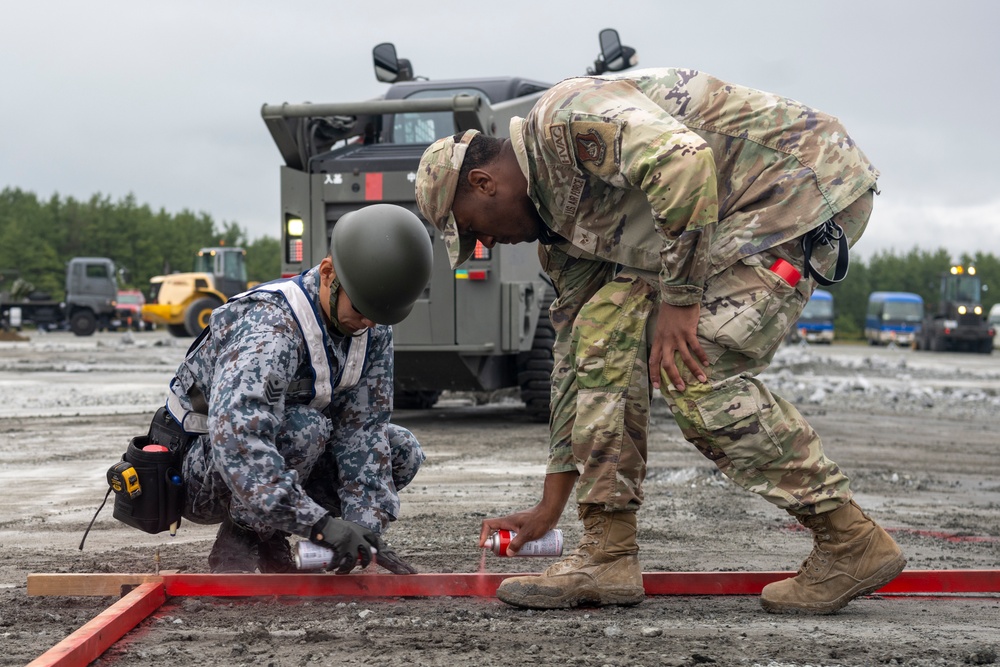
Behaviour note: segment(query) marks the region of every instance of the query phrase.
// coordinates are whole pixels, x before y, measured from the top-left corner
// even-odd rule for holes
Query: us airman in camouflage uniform
[[[287,571],[292,566],[286,535],[294,534],[331,546],[329,538],[316,538],[322,528],[344,530],[378,546],[377,562],[397,573],[414,571],[378,538],[401,509],[398,492],[413,479],[425,455],[409,430],[390,422],[393,388],[392,327],[376,323],[356,310],[342,287],[329,258],[296,278],[269,283],[236,297],[212,313],[209,330],[192,346],[171,383],[166,407],[186,432],[198,434],[184,458],[182,473],[186,489],[184,517],[198,523],[223,523],[209,562],[213,571]],[[423,225],[412,215],[424,237]],[[330,517],[342,518],[326,526]]]
[[[423,214],[442,231],[453,265],[467,260],[477,239],[487,245],[539,240],[539,256],[558,293],[550,313],[556,332],[549,464],[541,503],[531,510],[483,522],[483,538],[498,527],[518,530],[514,548],[554,527],[573,486],[586,533],[577,551],[539,576],[508,579],[497,594],[515,605],[544,608],[594,604],[634,604],[644,597],[635,536],[635,513],[641,504],[648,428],[649,382],[663,393],[687,439],[734,481],[791,513],[816,533],[815,548],[798,577],[766,587],[761,602],[768,611],[830,612],[892,579],[906,563],[893,540],[853,504],[847,476],[824,455],[820,439],[794,407],[768,391],[755,375],[765,368],[816,286],[832,268],[842,277],[847,250],[868,224],[877,172],[836,119],[790,99],[732,84],[693,70],[655,69],[621,75],[567,79],[543,94],[526,119],[512,119],[509,140],[490,139],[471,131],[437,141],[424,154],[415,186]]]

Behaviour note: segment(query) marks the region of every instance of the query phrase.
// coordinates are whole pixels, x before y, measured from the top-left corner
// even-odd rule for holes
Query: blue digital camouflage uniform
[[[776,258],[785,259],[805,275],[800,236],[832,219],[840,223],[853,245],[868,223],[877,173],[835,118],[787,98],[731,84],[699,71],[656,69],[604,77],[567,79],[545,93],[527,117],[511,120],[511,144],[528,181],[528,193],[548,227],[564,240],[539,245],[540,258],[558,291],[550,313],[556,334],[549,472],[580,471],[577,502],[603,505],[608,510],[634,510],[641,504],[648,424],[647,322],[660,301],[676,305],[700,304],[699,341],[709,356],[708,383],[699,384],[676,359],[688,386],[679,392],[663,377],[664,395],[686,437],[734,481],[792,512],[808,514],[833,510],[851,498],[847,477],[824,455],[819,438],[798,411],[753,377],[767,365],[817,283],[806,277],[794,288],[768,269]],[[452,228],[443,230],[454,263],[462,262],[468,245]],[[832,247],[820,246],[813,263],[828,271],[836,258]],[[425,185],[422,196],[430,201],[440,193]]]
[[[198,523],[216,523],[228,512],[235,523],[255,531],[265,540],[276,530],[308,538],[313,525],[330,510],[380,535],[399,512],[398,491],[412,480],[425,456],[411,432],[389,422],[393,389],[391,328],[381,325],[361,333],[362,341],[329,332],[322,322],[318,305],[318,267],[291,281],[278,281],[235,298],[212,313],[209,334],[197,343],[179,367],[168,393],[168,409],[188,432],[199,432],[199,420],[208,431],[196,439],[185,457],[182,473],[188,490],[183,517]],[[277,285],[288,291],[300,310],[295,311],[282,292],[265,289]],[[201,394],[207,403],[207,420],[197,413]]]

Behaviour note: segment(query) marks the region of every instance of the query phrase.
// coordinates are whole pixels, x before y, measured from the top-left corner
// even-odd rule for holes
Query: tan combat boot
[[[772,583],[764,587],[760,598],[762,606],[767,612],[829,614],[843,607],[854,598],[873,592],[891,581],[903,570],[906,561],[894,540],[859,508],[853,500],[834,511],[814,516],[797,516],[798,521],[814,533],[814,547],[795,577]]]
[[[636,540],[636,514],[632,512],[604,512],[598,505],[580,505],[578,512],[583,523],[585,532],[576,550],[538,576],[524,576],[509,578],[503,581],[497,591],[497,598],[514,606],[538,609],[570,608],[582,605],[635,605],[644,599],[644,590]]]

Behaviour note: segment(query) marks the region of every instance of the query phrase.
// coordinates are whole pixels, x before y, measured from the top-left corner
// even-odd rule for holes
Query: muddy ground
[[[1000,598],[867,597],[826,618],[766,615],[755,597],[651,597],[637,607],[540,612],[512,609],[493,599],[172,599],[104,655],[96,664],[212,665],[648,665],[976,665],[1000,663]],[[204,573],[214,529],[185,523],[176,537],[146,535],[116,522],[105,507],[81,552],[79,540],[106,490],[105,472],[132,436],[142,433],[186,344],[154,332],[75,338],[69,334],[30,335],[30,341],[0,343],[0,665],[27,664],[115,601],[108,597],[27,597],[27,573],[152,572],[158,550],[161,568]],[[997,569],[1000,552],[1000,456],[996,424],[1000,397],[1000,356],[931,353],[836,345],[785,348],[767,375],[773,388],[798,404],[824,438],[827,453],[851,474],[858,501],[892,532],[915,569]],[[395,418],[422,441],[429,458],[412,486],[402,492],[403,512],[386,537],[423,572],[477,572],[482,557],[476,543],[482,518],[528,507],[538,499],[545,456],[545,426],[530,422],[515,403],[500,397],[486,405],[456,394],[429,411],[400,411]],[[647,571],[726,571],[793,570],[807,553],[811,542],[788,516],[726,481],[684,441],[661,400],[654,410],[645,505],[639,517],[642,566]],[[540,571],[549,559],[505,559],[489,556],[485,567],[490,572]],[[570,510],[560,524],[571,546],[581,534]]]

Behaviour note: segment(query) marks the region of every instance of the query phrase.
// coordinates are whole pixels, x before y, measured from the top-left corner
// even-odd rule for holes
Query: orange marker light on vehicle
[[[479,241],[477,241],[472,255],[471,259],[478,260],[487,260],[491,258],[491,250],[484,245]]]

